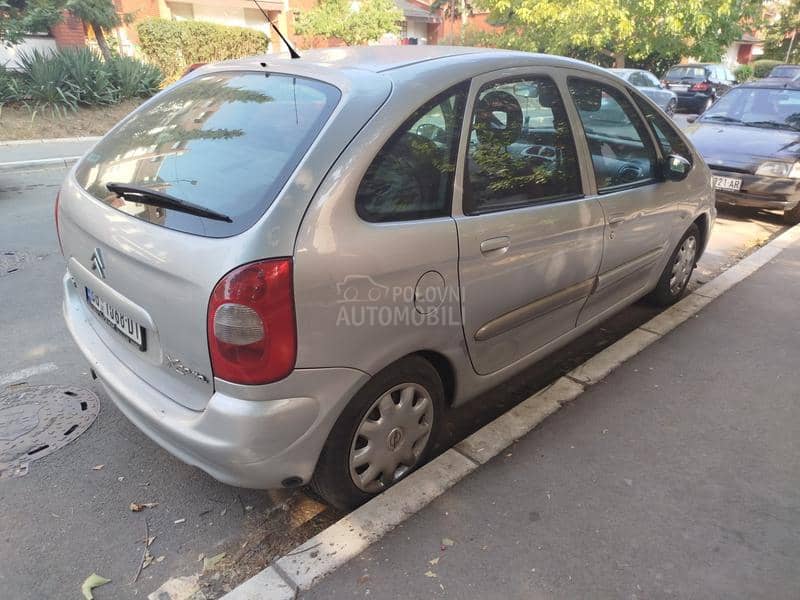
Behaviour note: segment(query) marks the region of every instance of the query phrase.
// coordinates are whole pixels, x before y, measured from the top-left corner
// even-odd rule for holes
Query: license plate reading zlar
[[[712,177],[713,188],[725,191],[739,191],[741,188],[742,180],[739,178],[717,176]]]
[[[145,339],[145,332],[144,328],[131,318],[123,313],[95,294],[89,287],[85,288],[87,299],[91,307],[101,315],[108,324],[137,346],[142,351],[146,350]]]

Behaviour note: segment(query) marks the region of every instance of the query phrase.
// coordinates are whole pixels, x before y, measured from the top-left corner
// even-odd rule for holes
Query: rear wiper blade
[[[171,209],[181,212],[220,221],[231,223],[232,219],[224,214],[180,199],[159,191],[140,186],[112,182],[106,184],[106,188],[121,198],[157,207]]]

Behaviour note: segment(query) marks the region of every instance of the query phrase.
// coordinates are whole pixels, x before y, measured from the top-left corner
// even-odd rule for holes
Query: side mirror
[[[686,121],[689,123],[693,123],[697,120],[698,116],[699,115],[691,115],[686,117]]]
[[[691,169],[691,163],[685,157],[675,154],[670,154],[664,161],[663,175],[666,180],[671,181],[681,181],[687,177]]]

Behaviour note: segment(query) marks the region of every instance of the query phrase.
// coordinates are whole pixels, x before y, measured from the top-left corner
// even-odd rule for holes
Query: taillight
[[[294,367],[296,355],[296,336],[291,259],[275,259],[246,264],[231,271],[218,282],[211,295],[208,310],[208,343],[214,376],[234,383],[247,384],[263,384],[279,380],[288,375]]]
[[[690,87],[690,91],[693,91],[704,92],[709,90],[711,86],[708,82],[703,81],[698,83],[694,84]]]
[[[60,194],[60,190],[56,196],[54,207],[54,214],[55,226],[60,249],[62,256],[64,255],[60,232],[59,223]]]

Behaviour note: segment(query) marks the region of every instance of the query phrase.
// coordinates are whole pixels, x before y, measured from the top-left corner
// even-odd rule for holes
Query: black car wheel
[[[673,116],[675,113],[677,109],[677,105],[678,103],[676,98],[671,98],[673,99],[670,99],[665,109],[665,111],[669,116]]]
[[[661,276],[654,290],[646,297],[651,303],[661,306],[669,306],[677,302],[684,294],[692,275],[700,248],[700,232],[698,226],[693,223],[684,234],[664,268]]]
[[[795,225],[800,224],[800,204],[789,210],[784,211],[783,216],[785,222],[790,225]]]

